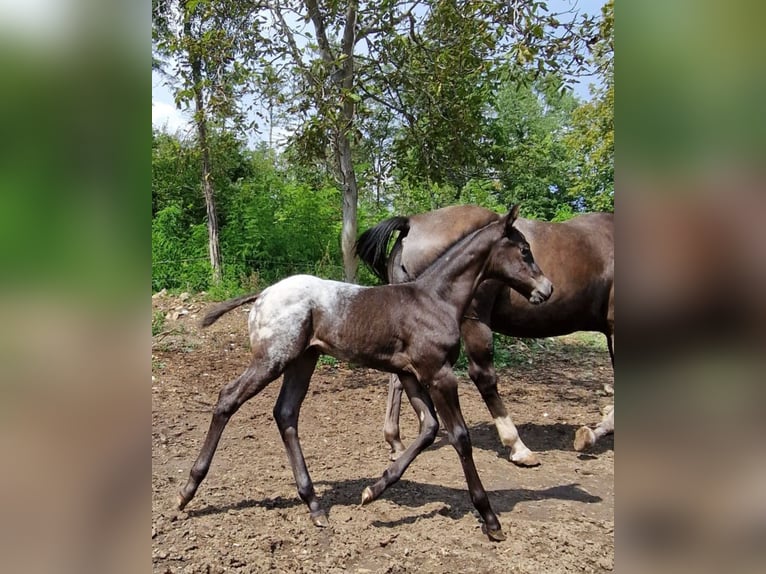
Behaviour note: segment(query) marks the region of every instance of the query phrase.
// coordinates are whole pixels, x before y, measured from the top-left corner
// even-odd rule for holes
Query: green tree
[[[614,78],[613,68],[614,56],[614,2],[609,0],[602,9],[602,15],[598,25],[598,30],[591,45],[591,56],[601,81],[600,85],[591,89],[593,97],[591,101],[584,103],[573,112],[572,128],[565,140],[571,156],[576,159],[576,171],[570,192],[571,196],[581,202],[582,208],[595,211],[612,211],[614,207]]]
[[[212,174],[213,170],[210,137],[211,127],[222,128],[228,124],[243,124],[245,116],[242,101],[243,88],[249,84],[250,75],[243,63],[258,54],[258,34],[257,3],[241,2],[234,0],[153,0],[153,68],[161,68],[169,79],[178,105],[194,106],[194,122],[200,154],[200,183],[205,201],[207,219],[208,249],[214,284],[221,281],[221,258],[219,242],[219,230]]]
[[[292,144],[302,161],[327,160],[342,192],[343,210],[342,242],[347,281],[354,280],[357,262],[353,254],[359,197],[359,167],[379,186],[387,179],[380,168],[393,169],[393,162],[383,155],[361,156],[359,141],[372,134],[368,127],[405,126],[397,160],[401,173],[460,189],[480,170],[482,110],[491,82],[484,81],[498,62],[511,58],[538,71],[561,69],[575,70],[583,66],[577,25],[562,23],[544,2],[522,3],[434,0],[360,2],[356,0],[335,1],[307,0],[276,0],[268,3],[271,28],[269,33],[268,100],[280,102],[296,128]],[[382,121],[365,123],[366,118],[384,108],[394,115]]]
[[[573,170],[572,159],[564,142],[572,113],[578,103],[568,90],[561,90],[561,81],[552,75],[535,79],[523,76],[518,70],[509,70],[493,104],[494,121],[492,127],[492,161],[499,174],[498,179],[503,183],[499,196],[504,204],[522,203],[526,216],[549,220],[553,219],[563,204],[568,204],[573,201],[569,194]]]

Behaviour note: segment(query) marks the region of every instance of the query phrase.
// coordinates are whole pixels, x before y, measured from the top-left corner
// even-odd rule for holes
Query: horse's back
[[[536,220],[522,219],[517,220],[516,226],[523,233],[530,244],[534,257],[544,272],[554,273],[554,268],[567,268],[576,275],[600,273],[613,276],[614,242],[614,222],[612,213],[587,213],[564,222],[554,223]]]
[[[486,208],[474,205],[458,205],[447,207],[424,213],[414,215],[409,218],[409,233],[398,244],[402,250],[397,255],[399,262],[404,268],[409,278],[415,278],[452,245],[468,234],[490,223],[499,219],[501,215]],[[389,277],[396,282],[397,277]],[[392,259],[395,254],[392,250]]]
[[[518,220],[517,226],[529,241],[535,260],[554,286],[553,295],[544,305],[533,306],[512,289],[502,288],[493,307],[492,329],[512,336],[541,337],[561,335],[580,330],[592,330],[606,332],[610,292],[614,279],[614,235],[613,213],[592,213],[578,216],[566,222],[554,223],[532,220]]]

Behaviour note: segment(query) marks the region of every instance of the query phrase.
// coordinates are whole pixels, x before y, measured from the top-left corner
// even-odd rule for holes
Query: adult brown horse
[[[503,218],[497,218],[456,243],[410,283],[375,287],[363,287],[301,275],[286,278],[258,294],[248,295],[221,303],[204,317],[203,325],[209,325],[225,313],[241,305],[254,301],[248,321],[253,358],[245,373],[222,388],[205,441],[177,501],[182,510],[194,496],[209,467],[226,423],[239,407],[284,373],[284,381],[274,412],[299,491],[316,526],[325,526],[328,518],[319,505],[298,438],[298,417],[319,355],[324,354],[398,375],[420,420],[420,435],[375,483],[362,491],[362,505],[374,500],[399,479],[418,454],[433,442],[439,427],[437,411],[447,429],[449,438],[460,458],[472,502],[485,523],[490,540],[505,539],[474,465],[470,439],[459,405],[456,378],[451,368],[459,354],[460,322],[478,285],[488,278],[509,283],[536,304],[549,298],[553,287],[537,266],[524,236],[513,226],[519,208],[514,207]]]
[[[519,218],[516,223],[529,242],[538,262],[555,286],[555,292],[545,305],[533,306],[511,288],[496,282],[485,282],[479,288],[461,323],[461,333],[469,365],[469,375],[479,390],[495,422],[502,443],[511,448],[510,460],[518,465],[535,467],[540,460],[522,441],[497,391],[497,378],[492,359],[492,331],[516,337],[546,337],[562,335],[577,331],[597,331],[605,334],[612,363],[614,359],[614,264],[613,213],[582,214],[561,224]],[[408,217],[395,217],[385,220],[361,235],[357,243],[357,254],[384,283],[399,283],[414,280],[436,258],[461,237],[499,218],[499,214],[479,206],[463,205],[448,207]],[[396,377],[391,377],[384,430],[385,440],[391,445],[393,459],[404,450],[399,433],[399,416],[402,388]],[[613,410],[594,430],[584,426],[576,432],[575,449],[581,450],[592,446],[599,437],[613,431]],[[387,247],[396,231],[400,233],[388,256]]]

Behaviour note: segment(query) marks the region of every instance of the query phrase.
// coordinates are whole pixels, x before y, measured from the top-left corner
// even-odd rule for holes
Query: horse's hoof
[[[595,444],[596,440],[594,432],[590,428],[583,426],[576,431],[574,442],[574,449],[579,452],[583,451],[591,447]]]
[[[324,511],[320,511],[311,514],[311,518],[314,525],[321,528],[325,528],[329,526],[329,521]]]
[[[526,467],[540,466],[540,461],[536,453],[525,447],[510,455],[510,461],[519,466]]]
[[[522,467],[535,467],[540,465],[541,463],[536,453],[533,452],[527,449],[526,451],[519,453],[514,454],[516,455],[511,455],[510,460],[516,465]]]
[[[374,500],[374,496],[372,491],[370,487],[366,487],[363,492],[362,494],[361,501],[361,505],[364,505]]]
[[[486,527],[486,525],[482,525],[482,530],[488,537],[492,541],[497,542],[501,542],[506,540],[507,538],[500,528],[496,530],[492,530]]]
[[[177,497],[177,501],[176,506],[179,511],[183,511],[186,505],[188,504],[189,500],[185,499],[180,493]]]

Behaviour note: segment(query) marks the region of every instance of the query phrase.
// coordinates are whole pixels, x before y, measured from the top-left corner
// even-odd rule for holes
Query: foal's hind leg
[[[371,486],[364,489],[362,496],[362,504],[368,503],[379,497],[385,489],[399,480],[404,472],[417,455],[434,442],[439,426],[431,399],[424,389],[413,375],[402,375],[401,380],[410,401],[417,414],[420,421],[420,431],[418,436],[384,472],[381,478]]]
[[[488,537],[495,541],[501,541],[506,539],[498,519],[490,505],[489,499],[479,477],[472,455],[472,447],[470,437],[460,408],[457,390],[457,380],[451,368],[445,366],[435,378],[430,390],[435,406],[447,430],[450,442],[457,452],[463,468],[471,499],[476,509],[484,521]]]
[[[383,431],[385,440],[391,446],[391,460],[395,460],[404,452],[405,447],[400,438],[399,418],[401,406],[401,402],[403,387],[402,383],[397,375],[391,374],[390,376],[385,418]]]
[[[469,363],[469,375],[477,387],[494,420],[502,444],[510,448],[510,460],[520,466],[538,466],[540,462],[536,454],[523,443],[515,426],[498,393],[496,372],[493,365],[492,352],[492,332],[487,324],[478,320],[464,320],[461,326],[461,333],[464,343],[465,352]]]
[[[328,525],[326,513],[320,508],[302,451],[298,435],[298,421],[301,405],[306,395],[308,388],[319,354],[315,349],[309,349],[286,367],[284,377],[284,382],[277,401],[273,411],[287,454],[297,486],[299,495],[309,508],[311,518],[316,526],[324,527]]]
[[[189,479],[179,494],[177,502],[178,507],[181,511],[194,496],[200,484],[207,474],[214,454],[221,436],[226,425],[235,412],[248,400],[258,393],[281,374],[281,367],[275,364],[270,364],[266,361],[262,361],[262,357],[254,355],[253,361],[243,374],[223,387],[219,394],[218,400],[213,412],[211,423],[201,450],[190,472]]]

